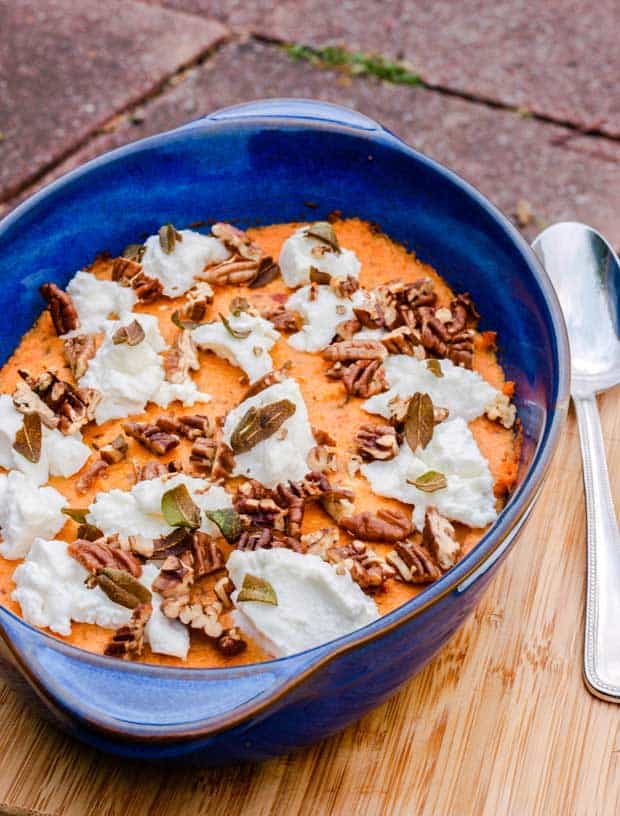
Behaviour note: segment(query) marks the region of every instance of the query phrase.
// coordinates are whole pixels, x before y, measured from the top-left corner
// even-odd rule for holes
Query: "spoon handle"
[[[620,703],[620,638],[618,634],[618,623],[620,619],[620,536],[611,493],[603,439],[596,397],[592,395],[574,397],[580,437],[587,513],[587,581],[584,668],[585,681],[590,691],[597,696]]]

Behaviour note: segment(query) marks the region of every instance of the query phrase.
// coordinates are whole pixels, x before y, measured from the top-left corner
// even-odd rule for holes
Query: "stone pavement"
[[[327,10],[308,0],[242,2],[238,0],[105,0],[0,0],[0,212],[5,212],[33,190],[81,162],[113,147],[182,123],[219,107],[259,97],[312,96],[348,105],[374,117],[417,148],[444,163],[471,181],[532,237],[542,226],[560,218],[589,221],[620,247],[620,65],[618,0],[601,0],[597,5],[576,0],[463,0],[459,1],[344,0]],[[422,79],[418,86],[400,85],[316,61],[293,61],[285,45],[344,46],[336,55],[359,51],[403,62]]]

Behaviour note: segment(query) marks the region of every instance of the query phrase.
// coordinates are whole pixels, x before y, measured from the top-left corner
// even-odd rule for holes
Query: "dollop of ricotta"
[[[399,500],[414,505],[412,520],[418,530],[423,530],[426,507],[433,506],[444,516],[451,520],[460,522],[475,528],[482,528],[497,518],[493,488],[493,478],[486,460],[482,455],[464,418],[457,417],[436,426],[431,440],[425,449],[418,448],[414,454],[406,442],[401,447],[399,453],[394,459],[387,461],[375,461],[362,466],[361,471],[368,480],[374,493]],[[416,479],[431,470],[441,472],[447,478],[447,487],[431,493],[421,491],[407,481]]]
[[[161,610],[162,596],[152,590],[152,584],[159,574],[159,570],[154,564],[148,563],[143,568],[140,580],[146,587],[152,591],[152,613],[145,627],[144,633],[145,639],[153,652],[177,657],[185,660],[189,651],[190,641],[188,628],[178,621],[166,617]]]
[[[99,587],[88,589],[85,584],[88,573],[68,552],[66,542],[36,538],[23,563],[16,568],[13,577],[16,587],[11,597],[20,604],[23,618],[29,623],[41,627],[46,627],[61,635],[71,635],[71,621],[93,623],[105,628],[115,629],[128,621],[131,614],[130,610],[110,600]]]
[[[70,335],[87,333],[92,334],[103,331],[107,319],[118,317],[121,313],[132,310],[137,300],[135,292],[129,287],[124,287],[113,281],[99,279],[89,272],[78,271],[67,286],[67,292],[71,297],[77,311],[80,322],[79,328],[68,334]]]
[[[235,623],[250,636],[255,639],[264,650],[275,657],[290,655],[322,644],[351,632],[377,619],[379,614],[375,602],[353,581],[348,572],[339,575],[333,567],[317,556],[300,554],[284,548],[249,551],[233,550],[227,562],[228,572],[236,588],[232,595]],[[238,595],[246,574],[268,581],[274,589],[277,599],[277,606],[255,601],[238,601]]]
[[[161,510],[161,500],[164,493],[182,484],[186,486],[195,503],[203,510],[212,510],[233,507],[230,495],[219,485],[209,485],[203,480],[183,474],[176,474],[170,478],[160,477],[139,482],[129,491],[117,489],[97,493],[94,501],[89,507],[88,522],[101,529],[105,536],[119,533],[121,537],[125,538],[131,535],[140,535],[152,539],[169,534],[172,529],[165,520]],[[219,535],[218,530],[211,522],[204,518],[200,530],[213,535]]]
[[[361,263],[354,252],[343,247],[339,253],[332,251],[322,252],[326,245],[318,239],[306,236],[305,232],[308,227],[302,227],[295,232],[286,240],[282,246],[279,258],[279,263],[283,279],[287,286],[294,288],[310,282],[310,269],[313,267],[335,278],[343,279],[349,276],[359,278]]]
[[[248,410],[253,407],[258,408],[282,400],[288,400],[295,405],[296,410],[282,425],[278,431],[266,439],[257,443],[250,451],[236,454],[233,475],[251,478],[272,487],[282,481],[302,479],[309,471],[307,460],[310,450],[316,445],[308,417],[307,409],[299,386],[295,380],[288,378],[282,382],[271,386],[245,400],[229,412],[226,418],[223,435],[225,443],[229,444],[232,434]]]
[[[453,364],[449,359],[438,360],[443,376],[438,378],[427,366],[427,361],[404,355],[389,355],[383,363],[389,390],[371,397],[363,403],[363,407],[367,412],[389,417],[389,402],[396,397],[407,399],[417,392],[428,393],[435,406],[449,409],[449,418],[461,417],[468,422],[483,414],[486,408],[494,399],[498,392],[481,377],[478,373]]]
[[[211,351],[244,371],[252,384],[273,368],[270,350],[280,336],[270,322],[261,317],[242,312],[238,316],[230,315],[227,319],[233,331],[243,334],[250,332],[246,337],[234,337],[220,320],[204,324],[192,332],[192,338],[199,348]]]
[[[299,289],[288,298],[286,305],[287,309],[298,312],[303,317],[303,325],[300,331],[293,334],[288,338],[289,345],[298,350],[308,352],[315,352],[324,349],[332,340],[339,324],[354,317],[353,306],[361,305],[365,295],[363,291],[359,290],[353,294],[352,298],[343,298],[338,296],[329,285],[320,285],[314,288],[309,285]],[[312,291],[313,297],[309,297]]]
[[[173,251],[168,253],[163,251],[158,235],[149,236],[145,243],[145,250],[142,260],[143,271],[149,277],[158,279],[162,283],[164,294],[169,297],[177,297],[188,291],[194,284],[198,275],[210,264],[223,261],[230,257],[230,253],[219,239],[190,230],[180,230],[181,240],[177,239]]]
[[[166,382],[162,358],[160,353],[167,347],[159,330],[157,318],[149,314],[124,313],[118,321],[105,321],[105,339],[90,362],[86,372],[79,382],[80,386],[94,388],[100,391],[103,396],[96,409],[95,418],[98,425],[110,419],[125,417],[143,412],[148,401],[152,401],[166,408],[173,399],[182,399],[184,406],[208,401],[210,396],[200,392],[191,378],[179,385]],[[115,330],[137,319],[144,331],[146,337],[134,347],[125,343],[115,344],[113,338]]]
[[[37,486],[48,482],[50,475],[68,477],[80,470],[87,460],[91,452],[88,446],[83,443],[80,432],[68,436],[55,429],[42,426],[42,437],[41,452],[38,462],[33,463],[17,452],[13,447],[16,435],[23,423],[23,415],[16,409],[10,396],[3,393],[0,397],[0,465],[8,470],[18,470]]]
[[[2,537],[0,544],[0,554],[7,559],[19,559],[27,555],[36,537],[52,537],[61,530],[67,520],[60,510],[68,503],[65,497],[51,486],[39,487],[19,471],[14,470],[6,474],[0,474],[0,530]]]

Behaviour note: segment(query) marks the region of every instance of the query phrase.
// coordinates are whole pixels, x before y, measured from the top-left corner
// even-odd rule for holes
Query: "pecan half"
[[[393,330],[382,337],[380,341],[390,354],[404,354],[410,356],[414,356],[419,359],[424,359],[425,354],[420,335],[413,329],[408,326],[402,326]]]
[[[396,542],[395,547],[386,557],[387,562],[394,567],[401,579],[406,582],[416,584],[433,582],[439,578],[441,573],[429,554],[423,547],[412,540]]]
[[[99,453],[102,460],[108,465],[115,464],[126,458],[128,448],[128,444],[123,434],[119,434],[115,439],[100,448]]]
[[[152,613],[152,605],[148,603],[140,603],[132,611],[130,621],[117,629],[110,640],[106,645],[104,651],[104,655],[124,658],[138,657],[143,653],[144,643],[144,631]]]
[[[94,336],[87,334],[83,334],[64,339],[63,346],[64,354],[74,378],[78,381],[86,372],[89,361],[93,358],[96,352],[96,345]]]
[[[142,570],[141,563],[131,552],[123,550],[120,545],[118,536],[100,537],[93,541],[79,538],[68,545],[68,551],[85,569],[94,574],[100,569],[110,567],[126,571],[136,578],[140,577]]]
[[[374,360],[360,360],[346,367],[343,372],[342,377],[343,383],[348,394],[366,399],[374,395],[382,392],[388,389],[387,381],[381,360],[376,359]]]
[[[255,261],[259,261],[263,255],[261,248],[250,238],[246,232],[228,223],[218,222],[213,225],[211,229],[212,234],[217,238],[222,241],[229,251],[238,256],[247,260]]]
[[[122,426],[123,431],[129,436],[137,441],[151,452],[157,455],[164,455],[177,446],[180,442],[179,436],[175,434],[162,431],[160,427],[156,424],[135,422],[124,422]]]
[[[233,627],[225,629],[216,642],[216,649],[226,657],[233,657],[243,652],[247,647],[247,643],[243,638],[240,631],[237,627]]]
[[[62,290],[55,283],[45,283],[40,288],[40,293],[47,302],[52,321],[57,335],[60,336],[65,334],[78,328],[80,323],[77,311],[70,295]]]
[[[142,269],[142,265],[134,259],[128,258],[123,256],[119,256],[113,260],[111,279],[123,286],[127,287],[131,286],[131,281]]]
[[[433,557],[443,572],[449,569],[456,563],[460,550],[460,545],[456,539],[454,528],[451,523],[434,508],[430,507],[426,510],[425,523],[422,536],[422,544]]]
[[[357,340],[353,339],[333,343],[326,348],[323,352],[323,356],[326,360],[342,362],[383,360],[387,355],[387,351],[384,345],[379,341],[361,339]]]
[[[410,535],[413,530],[410,519],[402,512],[398,510],[379,509],[376,514],[366,511],[350,516],[345,517],[340,520],[340,525],[355,537],[364,540],[389,543],[401,540]]]
[[[256,276],[258,269],[258,261],[240,259],[236,257],[232,258],[208,267],[196,277],[211,284],[222,285],[230,284],[237,285],[250,283]]]
[[[279,484],[275,489],[279,504],[286,508],[286,531],[288,535],[294,538],[299,538],[305,510],[306,497],[298,483],[289,482],[288,484]]]
[[[397,455],[399,450],[398,437],[395,428],[391,425],[375,425],[370,424],[359,427],[356,437],[357,448],[363,458],[370,460],[388,460],[393,458]]]
[[[98,459],[93,462],[75,482],[75,488],[78,493],[83,494],[88,492],[93,486],[96,480],[108,472],[108,464],[102,459]]]
[[[163,355],[163,364],[166,381],[178,384],[183,383],[188,378],[190,370],[199,370],[199,362],[196,348],[190,332],[182,330],[177,335],[172,345],[167,349]]]
[[[130,287],[134,290],[139,301],[145,303],[151,302],[163,295],[163,285],[160,280],[146,275],[143,270],[142,265],[135,260],[123,257],[119,257],[114,260],[112,271],[112,279],[123,286]]]
[[[295,311],[286,309],[282,304],[262,312],[262,317],[272,323],[275,329],[280,332],[287,333],[297,332],[301,330],[303,323],[303,319],[300,313]]]

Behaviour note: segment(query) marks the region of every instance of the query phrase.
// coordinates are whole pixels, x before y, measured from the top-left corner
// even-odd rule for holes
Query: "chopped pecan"
[[[398,293],[397,298],[402,303],[415,308],[434,305],[436,301],[436,294],[434,290],[434,282],[429,278],[421,278],[411,283],[403,285],[402,289]]]
[[[236,548],[242,550],[254,550],[263,548],[267,549],[285,547],[293,550],[297,552],[304,552],[300,540],[292,537],[280,531],[264,527],[266,528],[252,528],[243,532],[238,540],[235,544]]]
[[[38,414],[43,424],[50,428],[54,428],[58,427],[59,421],[58,417],[24,381],[19,381],[17,385],[12,397],[13,403],[16,410],[25,415],[30,414]]]
[[[336,341],[340,341],[351,340],[357,332],[359,332],[361,328],[361,324],[357,319],[353,318],[353,319],[346,320],[336,326],[335,335]]]
[[[191,549],[193,556],[193,562],[195,578],[200,578],[218,571],[224,568],[225,564],[225,560],[221,549],[209,535],[201,531],[195,531],[191,533]]]
[[[56,334],[60,336],[65,334],[78,328],[80,323],[77,311],[70,295],[62,290],[55,283],[45,283],[40,288],[40,293],[47,302]]]
[[[333,343],[326,348],[323,352],[323,357],[328,360],[342,362],[383,360],[387,355],[387,351],[384,345],[379,341],[363,339],[356,340],[352,339]]]
[[[330,447],[335,447],[337,443],[335,438],[330,434],[326,431],[318,427],[312,426],[312,433],[318,445],[326,445]]]
[[[213,302],[214,294],[212,287],[206,282],[199,282],[189,290],[187,297],[187,301],[183,311],[184,317],[193,322],[199,322],[203,320],[207,314],[208,306]]]
[[[447,355],[452,362],[456,365],[471,369],[473,364],[474,330],[466,329],[461,332],[451,337]]]
[[[166,381],[178,384],[185,382],[189,375],[190,370],[197,370],[199,367],[199,362],[196,347],[189,331],[182,330],[177,335],[172,345],[167,349],[163,355],[163,364]]]
[[[406,419],[410,402],[410,398],[403,398],[397,395],[396,395],[390,399],[387,406],[389,413],[389,418],[391,422],[398,426],[402,425]]]
[[[304,515],[306,498],[303,493],[298,483],[289,482],[288,484],[278,484],[275,490],[279,504],[286,509],[285,520],[287,534],[294,538],[299,538]]]
[[[398,575],[404,582],[417,584],[433,582],[439,578],[441,573],[428,552],[419,544],[412,540],[395,542],[395,549],[386,555],[386,560],[397,571]]]
[[[227,609],[232,608],[232,602],[231,595],[235,588],[233,583],[229,576],[225,575],[216,581],[213,588],[216,596],[224,608]]]
[[[234,508],[240,516],[245,527],[267,527],[282,531],[286,526],[286,509],[276,503],[273,492],[268,490],[255,481],[248,481],[240,486],[233,499]]]
[[[513,427],[516,419],[516,407],[510,402],[510,398],[505,394],[498,391],[494,399],[485,409],[485,413],[488,418],[493,421],[498,421],[504,428],[509,429]]]
[[[332,519],[338,523],[345,517],[351,516],[354,507],[352,502],[353,496],[353,492],[342,488],[337,488],[335,491],[333,488],[331,493],[326,494],[320,498],[320,503],[323,509]]]
[[[327,552],[338,544],[340,536],[339,528],[335,527],[321,528],[302,536],[300,540],[305,549],[307,554],[311,554],[318,555],[325,560],[327,560]]]
[[[176,447],[180,443],[180,439],[178,435],[161,430],[157,424],[135,422],[131,421],[122,423],[122,430],[129,436],[137,441],[151,452],[157,455],[164,455]]]
[[[123,434],[119,434],[110,442],[100,448],[99,453],[102,460],[109,465],[117,463],[121,461],[126,457],[128,449],[128,444]]]
[[[166,617],[177,618],[182,608],[189,604],[190,598],[190,589],[194,579],[194,571],[191,565],[177,556],[168,556],[162,564],[159,574],[151,586],[153,590],[162,594],[164,599],[161,608]]]
[[[430,507],[426,510],[425,523],[422,536],[422,544],[433,557],[443,572],[449,569],[456,563],[460,550],[460,545],[456,539],[454,528],[451,523],[434,508]]]
[[[136,319],[125,325],[119,326],[112,335],[112,340],[113,344],[118,345],[126,343],[129,346],[135,346],[143,342],[146,336],[143,328],[140,322]]]
[[[412,533],[412,525],[410,519],[402,512],[398,510],[379,509],[376,514],[366,511],[350,516],[345,517],[340,520],[340,525],[355,537],[364,540],[390,543],[404,539]]]
[[[343,298],[351,297],[360,287],[359,280],[355,277],[350,275],[343,279],[339,278],[331,277],[329,284],[331,289],[340,297]]]
[[[226,657],[232,657],[237,655],[244,651],[247,647],[247,643],[243,638],[240,631],[236,626],[231,628],[225,629],[216,642],[216,649]]]
[[[129,287],[133,278],[142,270],[142,265],[137,260],[122,256],[120,256],[114,259],[112,267],[112,280],[123,286]]]
[[[173,473],[180,472],[181,469],[176,462],[161,463],[156,460],[152,460],[140,465],[134,464],[136,482],[144,481],[164,476]]]
[[[374,360],[359,360],[346,367],[342,376],[343,383],[348,394],[361,397],[365,399],[388,389],[387,381],[381,360],[376,359]]]
[[[144,272],[141,264],[135,260],[123,257],[119,257],[114,260],[112,271],[112,279],[123,286],[130,287],[134,290],[139,301],[145,303],[151,302],[159,297],[163,295],[163,286],[160,280],[147,276]]]
[[[143,653],[144,643],[144,631],[152,613],[152,605],[148,603],[142,603],[133,608],[129,622],[119,627],[105,647],[104,655],[123,658],[128,657],[138,657]]]
[[[326,553],[328,561],[335,564],[337,571],[348,571],[355,582],[365,591],[371,592],[383,587],[385,582],[389,578],[394,577],[396,573],[395,569],[391,566],[363,541],[356,540],[345,545],[332,547]]]
[[[57,428],[64,434],[71,435],[94,418],[96,408],[103,397],[96,389],[77,388],[62,380],[51,370],[44,372],[36,378],[31,377],[27,371],[21,369],[19,373],[30,388],[52,411],[58,418]]]
[[[189,460],[196,472],[208,475],[212,473],[215,460],[218,448],[218,444],[212,439],[204,437],[198,437],[193,443],[189,456]]]
[[[96,352],[96,345],[94,336],[87,334],[81,334],[68,338],[64,339],[63,348],[65,357],[69,365],[71,372],[76,380],[80,379],[86,372],[89,362],[94,356]]]
[[[338,462],[336,450],[333,447],[325,445],[317,445],[310,450],[307,459],[307,463],[312,471],[323,472],[336,472],[338,468]]]
[[[226,443],[220,442],[217,447],[210,476],[214,479],[227,478],[231,475],[235,465],[235,461],[234,452]]]
[[[212,226],[211,231],[214,236],[221,240],[232,253],[244,259],[254,261],[259,261],[263,255],[261,248],[255,243],[251,239],[246,232],[228,223],[218,222]]]
[[[286,309],[282,304],[262,312],[262,317],[272,323],[275,329],[280,332],[288,333],[300,331],[303,324],[303,318],[298,312]]]
[[[187,604],[180,608],[179,613],[176,617],[184,624],[195,630],[201,630],[208,638],[219,638],[223,632],[223,627],[219,620],[219,617],[222,611],[222,605],[217,601],[210,604],[195,603]],[[169,604],[167,616],[172,617],[169,612],[177,608]],[[166,602],[162,603],[162,611]]]
[[[442,407],[437,406],[433,406],[433,420],[435,425],[439,424],[447,419],[449,415],[449,409]]]
[[[402,326],[393,330],[382,337],[380,341],[390,354],[404,354],[410,356],[414,356],[419,359],[424,359],[425,354],[420,335],[413,329],[408,326]]]
[[[185,415],[178,418],[179,426],[179,432],[184,436],[191,440],[201,437],[211,437],[215,432],[207,415],[197,414],[192,415]]]
[[[106,462],[102,459],[97,459],[91,464],[90,464],[81,476],[75,481],[75,488],[78,493],[82,494],[87,492],[91,489],[98,478],[107,474],[108,466]]]
[[[359,452],[365,459],[374,460],[388,460],[394,458],[398,453],[399,447],[397,434],[395,428],[391,425],[376,425],[368,424],[360,427],[356,436],[356,441]]]
[[[250,397],[254,396],[272,385],[281,383],[288,377],[288,373],[290,368],[290,364],[286,364],[279,368],[269,371],[251,385],[247,389],[242,399],[243,402]]]
[[[121,548],[118,536],[103,536],[93,541],[79,538],[68,545],[68,551],[85,569],[94,574],[101,568],[111,567],[128,572],[136,578],[140,576],[142,572],[141,563],[132,553]]]
[[[341,362],[336,362],[325,371],[326,376],[330,379],[338,380],[342,380],[346,371],[346,366]]]

